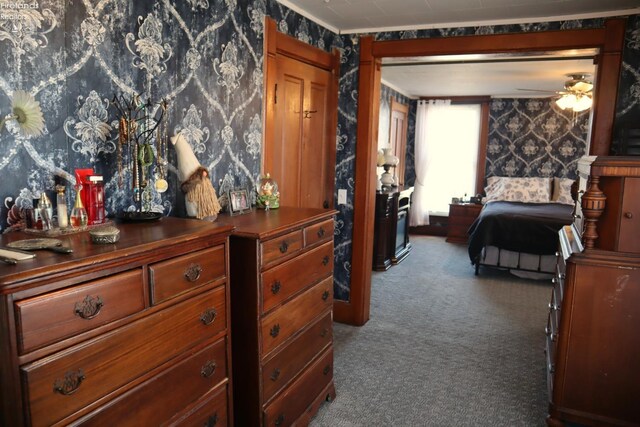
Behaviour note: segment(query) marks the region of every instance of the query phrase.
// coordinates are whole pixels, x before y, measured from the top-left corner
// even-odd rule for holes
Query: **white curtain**
[[[415,148],[416,180],[411,213],[411,226],[429,225],[429,215],[448,215],[449,207],[452,197],[474,196],[475,189],[481,110],[481,104],[467,104],[451,105],[449,101],[419,101],[417,110]]]
[[[415,163],[416,177],[410,215],[410,225],[414,226],[429,225],[429,219],[428,192],[426,185],[427,185],[427,173],[433,163],[435,156],[429,155],[429,145],[427,142],[427,131],[433,123],[440,119],[443,109],[450,105],[450,100],[432,100],[428,101],[418,101],[416,116],[415,147]]]

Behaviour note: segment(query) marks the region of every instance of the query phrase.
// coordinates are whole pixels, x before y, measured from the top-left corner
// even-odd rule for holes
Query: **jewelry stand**
[[[122,188],[124,179],[123,170],[125,161],[131,171],[131,185],[136,211],[132,212],[121,212],[118,217],[126,221],[147,221],[156,220],[162,217],[162,213],[149,211],[148,189],[151,166],[156,158],[156,191],[163,192],[167,189],[167,184],[165,179],[167,159],[167,147],[166,114],[168,103],[164,99],[158,103],[152,103],[150,98],[145,104],[139,95],[134,95],[129,99],[122,95],[115,95],[110,103],[118,110],[119,120],[119,137],[117,150],[119,187]],[[155,153],[153,145],[154,137],[156,142]]]

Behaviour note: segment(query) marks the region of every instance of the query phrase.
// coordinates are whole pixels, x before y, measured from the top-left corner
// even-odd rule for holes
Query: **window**
[[[419,101],[416,120],[416,182],[412,215],[412,225],[428,224],[428,215],[447,215],[452,197],[473,196],[476,192],[476,182],[482,113],[482,104],[453,104],[447,100]]]

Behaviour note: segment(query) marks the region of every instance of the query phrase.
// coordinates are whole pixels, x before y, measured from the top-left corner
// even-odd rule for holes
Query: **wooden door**
[[[266,65],[265,88],[265,116],[263,173],[270,173],[278,184],[280,195],[280,205],[301,207],[332,208],[335,194],[336,142],[338,83],[340,57],[338,50],[328,53],[277,31],[275,21],[266,18],[265,47]]]
[[[390,108],[391,112],[390,129],[390,146],[394,154],[399,158],[399,162],[395,169],[395,174],[397,178],[397,184],[404,185],[405,179],[406,151],[406,147],[408,120],[408,106],[396,101],[395,98],[391,98],[391,104]]]
[[[330,168],[335,168],[335,162],[329,165],[330,144],[335,144],[335,132],[328,129],[329,115],[329,106],[332,76],[330,72],[279,54],[276,59],[278,72],[275,104],[275,134],[270,154],[265,159],[265,171],[269,171],[278,180],[280,195],[280,204],[284,206],[327,208],[333,205],[333,182],[329,182]]]

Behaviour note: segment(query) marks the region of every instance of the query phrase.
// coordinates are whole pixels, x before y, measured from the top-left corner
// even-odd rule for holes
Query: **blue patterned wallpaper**
[[[407,141],[405,163],[405,186],[411,186],[415,181],[415,158],[414,154],[415,138],[415,124],[417,101],[410,98],[383,84],[381,86],[379,114],[378,148],[389,147],[390,119],[390,106],[392,97],[401,103],[409,106],[409,112],[407,122]]]
[[[3,178],[0,187],[0,227],[5,230],[17,221],[16,211],[8,212],[11,206],[28,207],[44,188],[52,196],[54,176],[71,188],[74,183],[74,168],[91,167],[105,176],[108,211],[112,213],[133,208],[132,196],[126,187],[131,175],[125,168],[123,189],[118,187],[115,147],[117,136],[116,116],[107,103],[115,94],[141,93],[146,98],[169,100],[168,122],[169,134],[183,130],[201,163],[210,170],[214,186],[219,194],[235,186],[253,187],[259,175],[262,134],[262,22],[265,15],[275,18],[279,30],[323,49],[338,48],[342,53],[339,101],[337,143],[336,188],[347,188],[347,204],[338,206],[335,241],[335,297],[348,301],[350,283],[359,50],[356,36],[334,34],[272,0],[159,0],[151,2],[128,0],[41,0],[36,10],[21,10],[19,18],[0,16],[0,46],[4,55],[0,56],[0,113],[6,114],[14,91],[21,88],[30,92],[42,105],[46,123],[45,135],[33,138],[15,136],[6,131],[0,135],[0,169]],[[603,19],[580,21],[377,33],[377,39],[455,36],[476,34],[537,31],[583,27],[601,27]],[[632,121],[638,118],[640,43],[640,22],[633,16],[628,30],[621,93],[629,93],[628,99],[619,102],[617,121]],[[169,192],[151,195],[153,209],[169,215],[179,215],[184,212],[183,197],[178,188],[175,165],[175,153],[169,149]],[[68,191],[67,202],[71,205],[72,191]]]
[[[524,176],[541,177],[539,176],[576,178],[577,161],[587,152],[587,135],[589,127],[589,111],[577,113],[574,118],[573,113],[559,109],[552,98],[536,98],[532,99],[493,99],[490,105],[486,168],[486,176]]]

